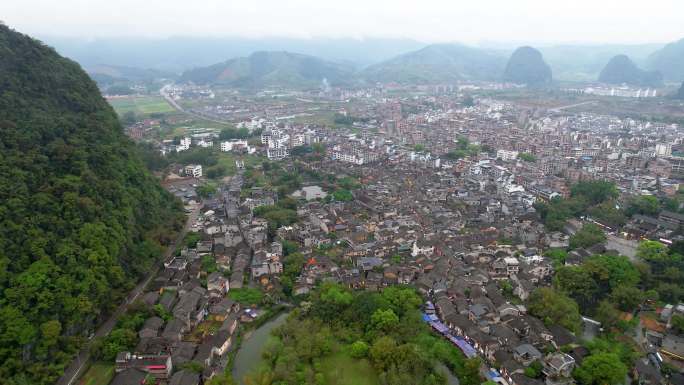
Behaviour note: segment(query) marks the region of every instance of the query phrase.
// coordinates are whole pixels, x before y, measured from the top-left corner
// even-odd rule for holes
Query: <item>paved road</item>
[[[202,115],[185,109],[178,104],[167,92],[167,91],[170,86],[166,85],[160,89],[160,94],[172,107],[178,111],[197,118],[217,123],[224,124],[228,123],[228,122],[213,118]]]
[[[635,263],[639,259],[636,257],[636,253],[638,246],[638,242],[634,240],[628,240],[611,234],[607,234],[606,248],[619,251],[618,252],[622,255],[626,256]]]
[[[550,109],[548,110],[551,112],[560,112],[563,110],[581,106],[583,105],[592,104],[596,102],[594,101],[587,101],[583,102],[570,105],[562,106]]]
[[[126,310],[129,304],[137,300],[151,280],[156,276],[161,266],[157,265],[148,274],[129,294],[126,299],[105,322],[100,325],[94,334],[95,337],[102,337],[107,335],[114,327],[118,319]],[[89,362],[90,355],[89,354],[90,344],[87,342],[56,383],[56,385],[72,385],[78,378]],[[174,251],[177,244],[182,241],[191,226],[196,221],[201,205],[197,205],[189,215],[185,225],[175,241],[166,250],[163,260],[168,259]]]

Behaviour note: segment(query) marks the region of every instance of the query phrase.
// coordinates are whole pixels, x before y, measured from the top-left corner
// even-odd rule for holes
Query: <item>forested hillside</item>
[[[503,77],[504,81],[535,86],[545,85],[551,83],[552,79],[552,70],[544,60],[541,53],[535,48],[524,46],[515,50],[511,56],[506,66]]]
[[[505,63],[504,57],[487,51],[458,44],[434,44],[419,50],[407,53],[369,67],[360,73],[360,77],[370,82],[427,83],[439,83],[466,80],[495,80],[503,70]]]
[[[94,327],[159,256],[162,244],[167,243],[182,219],[179,203],[161,188],[157,180],[146,171],[134,146],[125,136],[114,112],[100,95],[94,82],[73,62],[59,56],[55,51],[39,42],[0,25],[0,180],[0,384],[46,384],[54,382],[79,345]]]
[[[598,80],[600,82],[611,84],[623,84],[623,83],[640,86],[655,87],[662,86],[663,82],[662,75],[657,71],[647,71],[640,69],[627,55],[617,55],[611,59],[600,73]]]
[[[347,82],[354,69],[345,65],[302,54],[279,51],[260,51],[252,54],[248,57],[236,58],[207,67],[197,68],[184,72],[179,81],[192,82],[198,84],[220,84],[241,87],[257,87],[273,85],[286,85],[292,87],[319,87],[324,78],[333,85]]]

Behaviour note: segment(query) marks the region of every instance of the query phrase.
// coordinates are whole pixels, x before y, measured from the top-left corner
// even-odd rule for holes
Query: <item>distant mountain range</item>
[[[457,44],[439,44],[428,46],[419,50],[407,53],[371,66],[361,72],[358,76],[366,81],[412,83],[430,83],[451,82],[461,80],[495,80],[499,78],[503,70],[506,60],[506,56],[480,49]]]
[[[609,45],[561,45],[538,47],[545,60],[552,69],[554,79],[560,81],[595,81],[606,64],[612,57],[622,54],[629,56],[636,64],[645,68],[646,57],[664,46],[661,44],[621,45],[607,44]]]
[[[647,71],[640,69],[627,55],[617,55],[610,60],[601,72],[598,79],[601,83],[616,84],[627,84],[640,86],[657,87],[662,86],[663,82],[662,74],[658,71]]]
[[[350,63],[359,68],[383,61],[395,56],[424,47],[424,43],[408,39],[367,38],[363,39],[343,38],[318,38],[306,39],[284,38],[245,38],[233,37],[221,38],[199,37],[173,37],[165,39],[135,38],[103,38],[91,40],[45,36],[42,40],[56,49],[59,53],[75,60],[86,68],[103,64],[129,67],[148,68],[178,73],[194,68],[207,66],[237,57],[245,57],[259,51],[289,51],[319,57],[326,60],[346,63]]]
[[[540,86],[550,84],[552,80],[552,72],[551,68],[544,60],[541,52],[534,48],[527,46],[523,46],[515,50],[511,56],[506,66],[503,76],[503,80],[510,82],[535,86]]]
[[[254,53],[247,57],[241,57],[229,60],[225,62],[184,72],[178,81],[202,84],[220,84],[241,87],[255,87],[279,85],[286,86],[312,86],[321,85],[324,79],[331,85],[338,85],[349,81],[355,72],[352,66],[324,60],[313,56],[281,51],[261,51]]]
[[[684,81],[684,39],[671,43],[661,49],[656,51],[649,56],[647,62],[649,70],[659,70],[667,81]]]
[[[500,79],[508,59],[514,50],[509,46],[493,48],[481,48],[456,44],[441,44],[427,45],[409,39],[319,39],[263,38],[259,39],[237,38],[201,38],[175,37],[166,39],[118,38],[83,40],[45,37],[44,41],[53,46],[61,53],[74,59],[91,73],[103,78],[107,76],[119,77],[111,73],[125,73],[120,68],[146,68],[162,71],[164,77],[197,68],[213,66],[230,58],[248,57],[255,52],[295,52],[345,67],[356,67],[355,79],[371,81],[425,82],[434,83],[473,79],[492,80]],[[658,44],[620,45],[611,44],[597,45],[561,45],[536,47],[551,68],[554,79],[560,81],[594,81],[608,61],[616,55],[626,55],[638,66],[646,70],[659,70],[664,76],[664,80],[671,82],[684,80],[684,40],[666,45]],[[160,74],[147,73],[153,78]]]

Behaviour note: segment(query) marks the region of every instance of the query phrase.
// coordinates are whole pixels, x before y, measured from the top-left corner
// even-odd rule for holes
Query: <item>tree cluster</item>
[[[327,370],[329,361],[344,355],[356,365],[370,365],[380,384],[446,384],[446,377],[435,367],[439,363],[444,364],[458,375],[461,383],[465,385],[481,384],[479,359],[467,360],[457,348],[431,333],[420,317],[419,306],[422,300],[413,289],[406,287],[388,287],[381,293],[353,292],[334,284],[325,284],[313,294],[307,307],[295,310],[286,323],[274,332],[276,338],[269,343],[263,355],[268,365],[268,369],[255,374],[255,378],[267,377],[272,383],[285,384],[335,384],[334,375]]]
[[[618,191],[614,183],[603,181],[581,181],[571,187],[571,196],[566,199],[558,197],[552,199],[548,202],[539,202],[535,203],[535,208],[540,215],[547,228],[551,230],[561,230],[568,219],[584,215],[588,215],[610,226],[619,226],[625,223],[625,219],[624,214],[619,210],[615,208],[615,201],[618,197]]]
[[[481,149],[480,146],[476,145],[470,144],[468,139],[463,136],[458,138],[456,148],[449,151],[445,156],[446,159],[455,160],[478,155]]]

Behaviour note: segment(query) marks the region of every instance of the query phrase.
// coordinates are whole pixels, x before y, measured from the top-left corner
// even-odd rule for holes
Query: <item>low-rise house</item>
[[[110,383],[110,385],[121,385],[142,384],[148,373],[142,370],[135,368],[130,368],[122,370],[116,373],[114,377]]]
[[[666,355],[675,359],[684,361],[684,337],[672,334],[666,334],[662,341],[662,346],[660,352]]]
[[[228,350],[232,344],[233,340],[232,332],[228,329],[224,329],[218,331],[215,335],[211,337],[211,343],[213,347],[212,349],[212,353],[217,356],[223,356]]]
[[[174,307],[172,312],[175,318],[179,319],[189,324],[192,318],[198,307],[198,305],[202,296],[199,292],[193,290],[180,295],[180,298],[178,302]]]
[[[525,366],[529,366],[533,362],[542,359],[543,355],[538,349],[533,346],[529,344],[523,344],[516,346],[513,350],[514,359],[520,363]]]
[[[210,292],[214,292],[219,293],[219,296],[222,296],[229,291],[229,281],[219,272],[213,272],[208,275],[207,280],[207,288]]]
[[[167,340],[171,342],[176,341],[180,341],[184,332],[187,330],[187,325],[185,321],[175,318],[167,323],[162,333],[162,337]]]
[[[546,356],[543,363],[543,373],[549,378],[554,378],[558,379],[567,378],[571,378],[575,365],[575,360],[570,355],[560,352],[555,352]]]
[[[143,326],[138,333],[139,339],[157,337],[161,328],[164,324],[163,318],[155,317],[149,317],[145,322]]]
[[[187,341],[181,341],[176,344],[171,355],[173,366],[177,367],[183,364],[192,360],[196,353],[197,345],[195,342]]]
[[[171,357],[170,355],[140,355],[132,354],[129,352],[121,352],[117,354],[115,361],[115,369],[117,373],[129,369],[138,369],[160,379],[164,379],[169,378],[172,372],[173,368]]]
[[[529,377],[523,374],[516,373],[511,376],[511,381],[512,385],[544,385],[544,382],[538,379],[532,378]]]
[[[513,281],[517,284],[516,285],[513,292],[521,301],[526,301],[529,296],[535,288],[534,284],[528,280],[522,279],[517,279]]]
[[[223,322],[220,328],[219,329],[220,331],[224,330],[228,331],[230,335],[234,334],[235,331],[238,325],[238,321],[239,317],[236,311],[229,315]]]
[[[200,377],[199,373],[195,373],[190,371],[182,370],[175,373],[170,380],[169,385],[200,385]]]
[[[558,348],[576,343],[577,339],[575,335],[565,328],[559,325],[551,325],[548,329],[553,338],[553,342]]]
[[[228,298],[222,298],[221,300],[210,305],[209,310],[209,317],[217,321],[224,321],[228,316],[232,312],[238,312],[240,308],[240,304]]]
[[[667,382],[663,377],[660,370],[651,363],[648,358],[641,358],[635,361],[635,365],[633,371],[633,377],[637,380],[639,385],[665,385]]]
[[[382,266],[383,262],[383,260],[379,258],[375,257],[361,257],[356,259],[356,266],[364,271],[368,271],[373,269],[373,268]]]
[[[207,339],[198,346],[197,351],[193,360],[200,363],[206,367],[211,366],[213,361],[213,354],[212,352],[214,347],[209,339]]]

